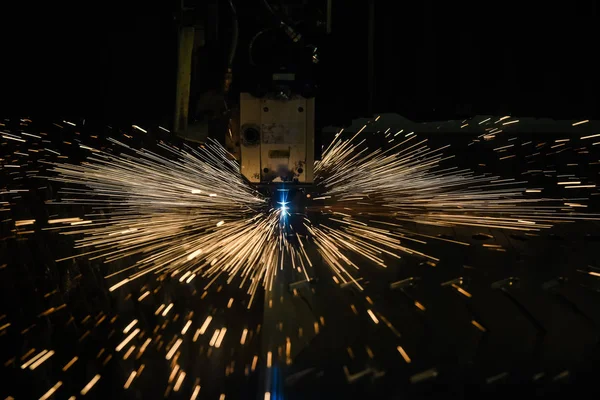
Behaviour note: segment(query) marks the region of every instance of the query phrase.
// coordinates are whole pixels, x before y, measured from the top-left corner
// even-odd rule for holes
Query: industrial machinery
[[[317,94],[316,74],[319,62],[318,44],[331,30],[332,0],[304,1],[293,0],[274,2],[263,0],[254,2],[214,1],[207,0],[184,4],[180,11],[179,51],[174,131],[185,139],[202,142],[209,136],[220,141],[239,162],[241,174],[260,191],[271,198],[273,207],[285,211],[286,219],[281,223],[284,232],[293,242],[303,228],[304,204],[314,185],[313,163],[319,156],[320,148],[315,123],[315,98]],[[310,306],[310,289],[306,295],[306,303],[290,309],[281,305],[293,303],[291,284],[296,292],[303,286],[310,285],[310,281],[294,282],[292,267],[278,274],[272,289],[265,297],[263,343],[265,354],[277,347],[286,337],[274,327],[284,318],[287,329],[298,331],[303,325],[312,326],[316,318]],[[283,368],[260,372],[260,385],[274,396],[281,391],[285,372]],[[212,40],[221,51],[210,52],[207,40]],[[220,19],[230,30],[214,27]],[[224,65],[215,60],[223,59],[223,48],[228,49]],[[210,87],[210,77],[220,84]],[[306,334],[307,345],[313,335]],[[257,13],[256,3],[263,5]],[[294,356],[303,349],[297,347]],[[219,18],[224,14],[230,18]]]
[[[251,183],[258,183],[281,182],[310,184],[313,180],[314,148],[314,99],[307,99],[297,95],[286,97],[270,96],[263,98],[257,98],[248,93],[242,93],[240,101],[241,108],[240,117],[240,151],[241,172]]]
[[[318,44],[331,32],[332,0],[304,1],[293,0],[276,2],[266,1],[246,2],[199,0],[185,3],[180,9],[179,50],[174,130],[179,135],[187,139],[202,142],[209,136],[216,138],[240,161],[241,172],[251,184],[262,186],[278,182],[303,186],[313,183],[313,164],[319,153],[319,143],[315,139],[315,96],[317,92],[316,75],[319,62]],[[224,18],[227,28],[216,27]],[[207,83],[217,77],[218,86]],[[229,50],[224,58],[222,48]]]
[[[305,196],[312,191],[314,161],[319,158],[321,148],[315,116],[315,106],[319,88],[317,81],[320,58],[319,47],[331,32],[332,0],[303,0],[242,2],[231,0],[197,0],[184,3],[180,10],[177,92],[174,122],[174,132],[188,140],[203,142],[208,137],[217,138],[239,162],[242,175],[261,192],[272,199],[274,207],[286,206],[291,214],[290,221],[304,213]]]

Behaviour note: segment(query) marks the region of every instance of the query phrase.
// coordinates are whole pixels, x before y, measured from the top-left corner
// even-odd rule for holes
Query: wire
[[[274,15],[274,16],[279,18],[277,14],[271,6],[268,0],[262,0],[263,3],[270,13]]]
[[[231,45],[228,60],[228,68],[232,67],[237,50],[239,35],[239,26],[236,9],[234,5],[232,0],[229,0],[229,4],[231,9],[232,15],[232,34]]]
[[[302,36],[298,31],[297,33],[293,26],[294,24],[288,16],[284,13],[279,13],[275,11],[271,5],[268,0],[262,0],[262,2],[267,9],[277,20],[278,24],[284,31],[292,41],[297,42]]]
[[[249,49],[249,61],[252,66],[257,66],[257,65],[254,60],[253,55],[253,48],[255,43],[257,39],[265,33],[270,31],[274,29],[272,28],[267,28],[260,31],[254,35],[250,41],[248,51]]]
[[[232,23],[232,31],[231,44],[229,53],[228,58],[227,67],[223,84],[223,89],[226,96],[229,93],[231,86],[233,78],[232,70],[235,57],[237,50],[239,35],[239,27],[236,9],[233,3],[233,0],[228,0],[229,5],[231,9]]]

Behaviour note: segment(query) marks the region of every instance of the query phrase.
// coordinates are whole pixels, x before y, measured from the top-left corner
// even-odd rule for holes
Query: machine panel
[[[241,93],[241,113],[240,118],[241,136],[240,140],[242,173],[251,183],[263,183],[284,181],[303,183],[312,183],[313,179],[314,147],[314,99],[307,99],[300,96],[295,96],[289,99],[267,98],[257,98],[247,93]]]

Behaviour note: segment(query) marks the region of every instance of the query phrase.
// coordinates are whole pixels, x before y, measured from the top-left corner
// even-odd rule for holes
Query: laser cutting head
[[[314,148],[315,144],[314,125],[314,99],[308,99],[298,95],[282,94],[273,94],[260,98],[255,97],[248,93],[241,93],[240,104],[240,156],[241,172],[251,183],[260,184],[266,184],[284,182],[292,184],[311,184],[313,180]]]

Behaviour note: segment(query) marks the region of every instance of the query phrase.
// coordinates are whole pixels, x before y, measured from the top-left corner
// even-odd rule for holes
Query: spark
[[[181,371],[176,382],[173,390],[176,392],[180,389],[184,379],[185,379],[186,373],[183,371]]]
[[[235,276],[248,286],[248,292],[252,299],[259,287],[269,285],[273,278],[276,268],[289,253],[290,246],[285,235],[279,234],[282,222],[280,216],[288,210],[285,205],[280,209],[270,209],[266,198],[245,182],[239,171],[239,164],[227,157],[227,152],[214,141],[198,149],[187,147],[180,149],[164,144],[159,147],[176,159],[172,159],[147,151],[134,151],[135,156],[110,154],[100,151],[94,154],[92,163],[77,165],[55,163],[52,169],[57,175],[50,179],[65,183],[83,184],[95,199],[81,198],[79,190],[66,192],[78,196],[66,197],[61,202],[71,204],[103,205],[114,210],[108,224],[93,218],[81,230],[85,237],[77,240],[76,248],[91,248],[90,259],[102,258],[109,263],[135,254],[144,256],[135,266],[135,271],[112,285],[109,290],[114,291],[134,280],[151,273],[168,272],[183,272],[182,281],[193,275],[214,280],[224,273],[230,277],[229,283]],[[114,145],[130,148],[113,139]],[[297,252],[296,257],[305,257],[306,252]],[[132,270],[127,268],[111,276]],[[168,306],[163,312],[163,316],[170,311]]]
[[[201,387],[200,385],[196,385],[192,394],[190,400],[196,400],[198,397]]]
[[[142,354],[143,354],[149,344],[151,343],[152,339],[150,338],[148,338],[141,347],[139,351],[140,356]]]
[[[132,129],[133,128],[140,131],[144,133],[148,133],[146,132],[148,131],[136,125],[132,125]]]
[[[61,381],[59,381],[43,395],[40,398],[40,400],[46,400],[50,398],[62,385],[64,383]]]
[[[314,265],[300,240],[293,245],[288,238],[290,207],[287,201],[279,201],[279,207],[271,208],[266,198],[247,183],[241,175],[239,166],[218,143],[211,141],[197,149],[190,146],[179,148],[160,142],[158,147],[161,153],[134,149],[114,139],[110,139],[112,144],[125,151],[121,154],[96,151],[88,163],[79,165],[52,163],[53,180],[63,183],[83,185],[83,190],[67,191],[61,203],[102,206],[112,211],[108,221],[95,218],[73,221],[62,219],[52,221],[83,223],[79,232],[85,235],[76,241],[76,248],[91,248],[86,254],[91,260],[100,259],[110,263],[134,255],[142,257],[135,264],[108,276],[127,275],[110,287],[110,292],[148,274],[180,274],[179,281],[189,283],[197,276],[207,279],[206,290],[222,275],[231,283],[237,278],[250,297],[249,308],[259,288],[270,290],[277,270],[291,264],[303,279],[311,280],[306,267]],[[439,258],[408,246],[407,242],[414,241],[415,232],[401,226],[406,221],[442,227],[469,226],[531,231],[548,228],[550,224],[531,225],[523,213],[534,214],[543,199],[523,198],[523,193],[536,193],[520,182],[476,175],[469,171],[443,166],[454,157],[442,153],[449,146],[433,149],[411,131],[404,140],[386,149],[368,149],[360,137],[365,125],[349,139],[338,135],[314,167],[316,184],[322,189],[320,196],[312,198],[304,224],[308,234],[304,240],[312,243],[341,286],[351,284],[362,290],[357,276],[358,266],[347,256],[352,252],[381,267],[386,267],[384,256],[397,258],[402,253],[436,262]],[[398,224],[392,227],[371,217],[380,215],[394,219]],[[357,202],[359,212],[341,209],[344,202]],[[324,223],[315,224],[311,217],[315,212],[325,215]],[[166,317],[173,306],[160,306],[156,313]],[[515,146],[511,144],[493,150],[504,150]],[[564,184],[576,185],[580,182],[571,181]],[[202,325],[200,335],[208,328]]]
[[[150,306],[160,321],[153,331],[141,331],[139,320],[128,317],[114,325],[113,332],[125,334],[115,351],[127,349],[124,360],[134,353],[136,336],[144,343],[135,354],[136,361],[146,352],[163,351],[172,374],[169,390],[180,391],[186,377],[182,361],[196,342],[207,357],[230,344],[224,341],[227,331],[219,312],[231,313],[239,303],[250,308],[259,291],[270,291],[280,270],[287,268],[299,277],[298,282],[311,282],[314,268],[321,268],[320,260],[341,289],[353,285],[360,291],[369,281],[360,274],[367,268],[386,268],[388,260],[408,256],[424,259],[423,265],[441,265],[429,243],[434,240],[469,247],[469,243],[423,233],[412,226],[494,228],[535,233],[561,221],[572,222],[585,199],[548,199],[531,196],[543,189],[528,188],[528,182],[477,173],[452,165],[453,155],[447,153],[449,146],[433,148],[415,132],[397,131],[394,143],[372,148],[362,134],[367,124],[356,133],[339,133],[314,166],[317,191],[305,199],[309,205],[300,223],[301,233],[289,221],[294,209],[286,199],[275,204],[249,184],[240,173],[240,164],[221,146],[212,140],[199,147],[186,146],[178,147],[160,142],[157,151],[139,150],[111,138],[111,152],[100,146],[86,146],[86,161],[79,164],[45,161],[50,168],[49,179],[64,185],[58,205],[90,207],[93,211],[81,218],[60,218],[53,214],[46,228],[74,237],[75,248],[87,259],[107,264],[122,261],[128,264],[105,276],[110,293],[118,290],[143,277],[159,282],[122,293],[141,302],[147,297],[162,298]],[[212,288],[240,287],[250,299],[246,302],[226,293],[220,311],[212,309],[198,329],[193,313],[181,314],[174,298],[158,293],[165,279],[176,285],[191,283],[181,287],[204,300]],[[369,307],[364,315],[352,304],[352,312],[400,335],[375,305],[371,298],[362,294]],[[286,338],[285,347],[272,347],[266,354],[266,366],[275,368],[282,359],[291,360],[292,339]],[[261,327],[253,331],[230,331],[242,347],[255,339]],[[567,188],[593,188],[564,176],[558,184]],[[44,350],[24,367],[47,360],[54,353]],[[452,289],[469,300],[473,296],[460,285],[452,284]],[[199,379],[189,384],[193,399],[200,395]],[[126,390],[140,374],[142,369],[132,371],[124,385]],[[317,332],[326,329],[322,320],[303,328]],[[407,364],[412,361],[402,346],[394,346]],[[256,370],[259,356],[254,356],[246,369]],[[493,149],[500,154],[516,146],[511,144]],[[498,126],[517,123],[504,117],[497,121]],[[425,305],[411,299],[417,311],[426,311]],[[486,328],[474,319],[471,324],[484,333]],[[15,225],[38,225],[44,222],[26,223],[19,219]],[[167,337],[167,324],[178,335]],[[504,250],[496,245],[486,245],[487,250]],[[366,347],[370,358],[380,353]],[[113,355],[103,353],[104,366]],[[101,378],[86,385],[86,392]],[[91,316],[92,324],[104,319]],[[214,334],[202,337],[210,327]],[[63,370],[67,369],[77,360],[76,356]],[[497,127],[487,135],[502,132]],[[540,171],[555,176],[556,171]],[[227,364],[227,375],[234,367]],[[383,135],[391,136],[389,128]]]
[[[132,354],[135,349],[135,346],[132,345],[129,349],[125,354],[123,357],[124,360],[127,360],[131,354]]]
[[[140,332],[140,328],[136,328],[133,332],[126,337],[115,349],[118,353],[119,352]]]
[[[62,369],[63,372],[66,372],[78,359],[78,357],[76,356],[68,362]]]
[[[226,332],[227,330],[226,328],[222,328],[219,333],[218,337],[214,345],[217,349],[218,348],[220,347],[223,340]]]
[[[34,224],[36,220],[35,219],[32,219],[28,220],[23,220],[15,221],[15,227],[26,226],[26,225],[30,225]]]
[[[52,350],[51,350],[47,352],[41,357],[32,364],[29,367],[30,370],[34,370],[43,363],[55,354],[56,353]]]
[[[165,317],[170,311],[173,308],[174,304],[172,303],[170,303],[164,310],[162,313],[162,316]]]
[[[86,395],[99,380],[101,377],[101,375],[100,374],[96,374],[81,391],[80,394],[82,395]]]
[[[21,369],[25,369],[41,357],[49,351],[47,350],[43,350],[35,356],[33,357],[22,365],[21,368]]]
[[[209,342],[209,346],[213,347],[218,339],[220,331],[219,329],[216,329],[213,334]]]
[[[124,328],[123,333],[128,333],[138,321],[139,320],[135,319],[133,321]]]
[[[170,360],[174,355],[177,350],[183,342],[183,341],[180,337],[171,348],[167,354],[166,356],[166,360]]]
[[[192,322],[190,319],[185,325],[181,332],[182,335],[185,335],[192,323]]]
[[[375,315],[371,309],[368,309],[367,312],[375,324],[378,324],[379,322],[378,318]]]
[[[584,136],[579,139],[587,139],[591,138],[600,137],[600,134],[592,134],[594,135]]]
[[[198,331],[200,335],[203,335],[206,331],[208,327],[212,320],[212,316],[208,316],[201,327],[199,331]]]
[[[126,382],[124,386],[124,389],[128,389],[133,381],[137,373],[137,371],[133,370],[135,371],[132,371]]]
[[[128,278],[126,278],[116,284],[110,287],[109,290],[111,292],[124,285],[130,281]]]
[[[583,121],[579,121],[572,124],[572,126],[576,126],[587,123],[590,121],[588,120],[581,120]]]

